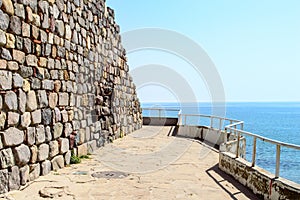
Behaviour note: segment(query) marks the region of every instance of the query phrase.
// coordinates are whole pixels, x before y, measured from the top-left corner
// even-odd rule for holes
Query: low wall
[[[178,122],[178,118],[167,118],[151,117],[143,117],[143,125],[161,126],[176,126]]]
[[[258,167],[251,167],[250,163],[240,158],[236,159],[234,154],[229,153],[225,152],[220,152],[219,161],[219,168],[223,171],[232,176],[242,184],[247,187],[251,189],[256,195],[262,199],[270,199],[274,200],[281,199],[300,199],[300,185],[282,178],[274,179],[274,175]]]
[[[202,126],[179,126],[177,136],[192,138],[197,138],[209,143],[220,146],[224,141],[224,132],[222,132],[218,130],[212,129],[208,127]]]

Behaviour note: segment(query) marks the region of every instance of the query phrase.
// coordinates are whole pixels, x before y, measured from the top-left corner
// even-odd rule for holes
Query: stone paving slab
[[[220,171],[217,166],[218,160],[218,152],[207,146],[197,141],[182,138],[170,137],[167,136],[172,127],[158,127],[146,126],[130,135],[116,141],[96,151],[91,157],[91,159],[86,159],[81,163],[53,172],[46,176],[41,177],[35,181],[30,183],[20,191],[14,191],[4,195],[0,196],[0,200],[5,199],[29,199],[33,200],[48,199],[60,199],[64,200],[73,199],[80,200],[89,199],[93,200],[110,199],[220,199],[257,199],[252,193],[234,180],[229,176]]]

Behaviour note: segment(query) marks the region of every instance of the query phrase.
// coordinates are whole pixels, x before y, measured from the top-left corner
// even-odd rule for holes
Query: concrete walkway
[[[218,160],[218,153],[209,147],[196,141],[187,139],[172,137],[168,137],[174,127],[160,127],[146,126],[130,135],[116,141],[100,149],[92,155],[92,159],[86,159],[80,164],[70,166],[40,178],[35,181],[30,183],[20,191],[14,191],[0,197],[0,199],[31,199],[29,200],[50,198],[55,199],[74,199],[78,200],[89,199],[93,200],[108,199],[195,199],[257,199],[254,195],[230,177],[219,170],[217,166]]]

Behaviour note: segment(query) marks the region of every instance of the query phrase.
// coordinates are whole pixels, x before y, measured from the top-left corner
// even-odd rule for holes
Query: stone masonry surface
[[[104,144],[140,128],[142,124],[142,119],[140,105],[136,95],[135,86],[128,72],[129,68],[126,61],[126,53],[121,44],[120,30],[114,19],[114,11],[106,6],[104,0],[0,0],[0,146],[0,193],[16,190],[42,175],[46,175],[52,170],[56,170],[70,163],[71,154],[80,155],[90,153]]]

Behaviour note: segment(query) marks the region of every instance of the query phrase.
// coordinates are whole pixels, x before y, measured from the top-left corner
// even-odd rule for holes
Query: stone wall
[[[226,152],[220,152],[219,163],[219,168],[223,171],[232,176],[238,181],[245,186],[249,188],[261,199],[269,199],[273,200],[286,199],[300,199],[300,185],[282,178],[274,178],[274,175],[268,172],[263,169],[256,166],[251,168],[251,164],[243,159],[239,158],[235,158],[234,154]]]
[[[141,128],[142,121],[140,105],[135,92],[135,87],[128,72],[129,68],[126,62],[126,53],[121,44],[118,25],[114,23],[114,11],[105,6],[105,0],[0,0],[0,131],[0,193],[18,189],[22,185],[54,170],[61,168],[70,163],[71,150],[80,155],[89,153],[105,143]]]

